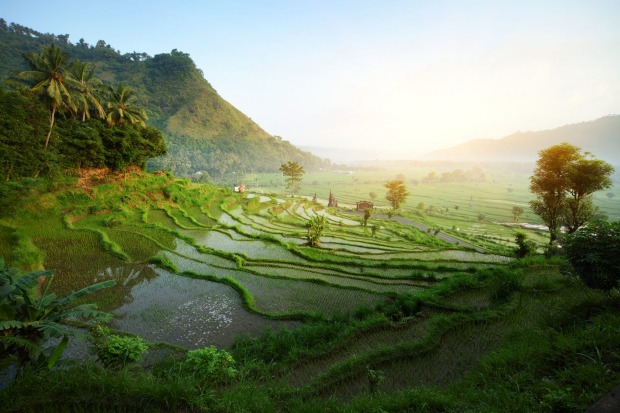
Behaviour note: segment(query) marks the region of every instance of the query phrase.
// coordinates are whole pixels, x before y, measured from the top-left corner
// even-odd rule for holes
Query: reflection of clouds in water
[[[206,301],[197,299],[189,301],[180,305],[175,313],[166,320],[158,324],[158,328],[152,332],[158,339],[162,340],[173,331],[176,333],[176,339],[182,342],[190,344],[198,347],[205,346],[211,343],[213,335],[219,333],[224,329],[231,325],[233,321],[233,309],[234,303],[231,298],[221,295],[209,297]]]

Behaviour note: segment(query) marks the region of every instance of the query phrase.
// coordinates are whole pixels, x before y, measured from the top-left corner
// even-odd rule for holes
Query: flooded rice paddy
[[[459,249],[441,249],[407,240],[395,230],[382,238],[373,239],[357,220],[347,218],[307,201],[284,202],[261,195],[211,201],[207,208],[196,203],[184,209],[174,205],[137,211],[119,225],[107,227],[105,214],[81,217],[70,227],[54,222],[48,223],[49,231],[34,238],[37,245],[46,252],[46,266],[58,269],[55,291],[63,295],[97,281],[116,279],[116,286],[89,296],[87,300],[114,314],[111,328],[142,336],[150,342],[165,342],[190,349],[214,345],[226,348],[241,334],[257,335],[266,329],[277,329],[297,325],[301,321],[284,321],[310,315],[328,317],[378,305],[398,293],[421,291],[473,263],[477,265],[499,265],[508,261],[505,257]],[[330,223],[318,249],[304,246],[307,219],[323,214]],[[252,213],[246,211],[246,203],[252,203]],[[148,264],[153,257],[160,265]],[[442,267],[439,274],[433,270]]]

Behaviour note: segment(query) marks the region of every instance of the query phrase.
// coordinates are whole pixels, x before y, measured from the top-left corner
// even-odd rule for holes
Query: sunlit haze
[[[0,17],[45,33],[68,34],[73,43],[82,38],[91,45],[101,39],[122,52],[145,52],[152,55],[177,49],[189,54],[219,94],[273,135],[278,135],[298,146],[347,147],[412,154],[447,147],[477,138],[500,138],[516,131],[541,130],[620,113],[620,1],[602,1],[308,1],[119,1],[93,2],[4,0],[0,5]]]

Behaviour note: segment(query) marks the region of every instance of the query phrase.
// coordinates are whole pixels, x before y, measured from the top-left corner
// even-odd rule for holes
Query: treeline
[[[449,172],[445,172],[438,176],[434,171],[422,178],[422,183],[457,183],[480,182],[485,182],[486,176],[483,170],[478,167],[474,167],[465,171],[461,169],[457,169]]]
[[[276,137],[269,137],[265,139],[231,139],[227,137],[218,137],[210,139],[199,139],[188,137],[176,137],[172,142],[168,143],[168,155],[150,160],[148,164],[149,169],[170,171],[179,176],[193,176],[197,174],[204,180],[229,181],[233,175],[239,176],[248,173],[259,173],[276,171],[281,164],[291,160],[295,161],[311,169],[316,169],[329,163],[320,159],[308,152],[301,151],[291,144]],[[255,156],[259,153],[263,156]]]
[[[136,94],[135,104],[143,108],[148,116],[147,124],[163,131],[168,149],[168,156],[149,163],[149,167],[167,170],[179,176],[190,176],[198,172],[206,172],[217,180],[229,176],[234,172],[276,172],[282,163],[290,160],[297,161],[308,170],[329,166],[329,162],[297,148],[282,138],[268,134],[249,118],[219,96],[187,53],[176,50],[153,56],[136,52],[123,54],[101,39],[93,46],[81,39],[75,43],[69,42],[69,35],[44,34],[14,23],[8,24],[0,18],[0,55],[4,56],[0,61],[0,80],[9,78],[28,68],[22,54],[53,44],[80,60],[91,62],[104,82],[127,84]]]
[[[121,84],[113,87],[96,79],[93,65],[70,59],[69,55],[52,45],[42,49],[41,53],[28,53],[23,56],[28,65],[28,69],[19,73],[15,78],[0,87],[0,180],[7,181],[20,178],[64,174],[68,170],[86,167],[106,167],[116,171],[133,165],[144,167],[149,158],[167,153],[163,135],[159,130],[145,125],[146,115],[142,109],[134,105],[135,98],[131,89]]]

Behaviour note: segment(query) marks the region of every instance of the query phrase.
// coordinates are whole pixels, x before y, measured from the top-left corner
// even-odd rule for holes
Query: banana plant
[[[15,362],[19,368],[30,367],[52,369],[67,346],[69,337],[77,335],[77,331],[63,322],[67,320],[89,320],[106,321],[111,318],[110,314],[98,310],[95,304],[72,305],[74,301],[85,295],[115,285],[115,280],[104,281],[84,288],[59,299],[55,293],[48,293],[55,274],[55,270],[37,271],[21,274],[15,269],[6,266],[4,260],[0,257],[0,370]],[[60,341],[48,355],[42,345],[52,338],[60,338]],[[38,296],[35,292],[36,286],[42,284],[45,290]]]

